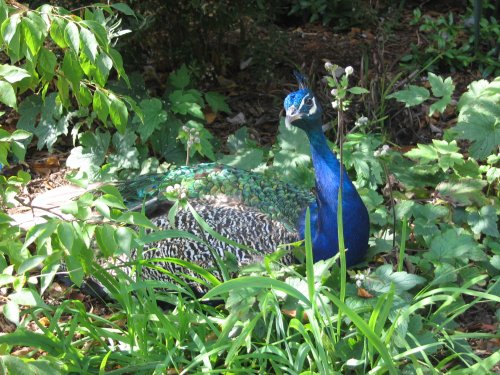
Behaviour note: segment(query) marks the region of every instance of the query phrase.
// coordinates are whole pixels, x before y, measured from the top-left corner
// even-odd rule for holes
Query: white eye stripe
[[[306,101],[310,100],[311,102],[312,100],[312,105],[308,112],[310,114],[315,113],[317,109],[317,107],[315,97],[308,94],[302,100],[299,106],[298,111],[301,111],[302,107],[306,105],[310,105],[311,104],[306,104]]]

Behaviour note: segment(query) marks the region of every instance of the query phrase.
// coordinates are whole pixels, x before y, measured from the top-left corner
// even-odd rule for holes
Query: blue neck
[[[337,222],[338,194],[340,183],[340,164],[337,158],[330,149],[320,126],[306,132],[309,140],[316,181],[317,201],[310,207],[313,219],[311,224],[314,255],[315,261],[332,257],[338,252],[338,235]],[[355,188],[344,169],[343,174],[343,202],[344,242],[348,249],[347,256],[349,266],[355,264],[363,258],[367,248],[369,225],[368,215],[365,207]]]

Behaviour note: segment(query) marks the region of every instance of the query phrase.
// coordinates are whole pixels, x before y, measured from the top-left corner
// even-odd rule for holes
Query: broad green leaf
[[[407,89],[399,91],[387,96],[388,99],[393,98],[401,102],[405,103],[406,107],[409,107],[421,104],[431,96],[428,90],[422,87],[413,85],[409,85]]]
[[[10,294],[9,297],[11,301],[20,305],[31,306],[45,307],[47,305],[43,301],[39,294],[35,290],[25,288],[21,290]]]
[[[226,97],[216,92],[208,92],[206,93],[205,94],[205,99],[207,103],[211,108],[214,112],[221,112],[230,113],[231,111],[229,107],[226,102]]]
[[[176,90],[169,95],[169,99],[171,104],[171,108],[173,112],[183,115],[190,114],[200,119],[204,119],[205,118],[201,107],[198,103],[198,98],[191,93],[185,92],[181,90]]]
[[[431,72],[428,72],[428,80],[431,85],[431,89],[434,96],[439,97],[446,97],[450,98],[454,91],[455,87],[451,77],[447,77],[444,81],[442,77],[438,76]]]
[[[114,8],[128,16],[131,16],[136,17],[135,13],[134,12],[127,4],[123,3],[114,3],[110,5],[112,6],[110,7]]]
[[[33,55],[36,56],[42,44],[44,38],[44,34],[45,22],[37,14],[33,12],[29,12],[32,16],[31,18],[25,17],[22,20],[22,25],[24,40]]]
[[[5,81],[0,81],[0,101],[8,106],[16,109],[17,107],[16,95],[14,90],[11,84]]]
[[[140,106],[142,110],[144,118],[142,122],[136,115],[133,122],[137,124],[137,131],[141,138],[142,142],[147,141],[154,131],[158,129],[166,122],[167,118],[167,112],[163,108],[163,104],[160,99],[154,98],[150,99],[146,99],[140,102]]]
[[[4,21],[1,26],[1,31],[4,43],[5,42],[9,46],[17,30],[18,24],[19,24],[21,20],[20,18],[21,14],[19,13],[15,13]]]
[[[75,94],[80,105],[80,106],[84,107],[88,107],[93,101],[93,97],[91,92],[87,87],[85,84],[80,84],[79,90]]]
[[[138,225],[146,228],[155,229],[156,227],[146,216],[141,213],[137,212],[126,212],[117,218],[117,221],[124,223],[136,225]]]
[[[475,179],[466,179],[466,178],[459,181],[446,181],[439,183],[436,187],[437,192],[442,196],[447,198],[460,205],[469,205],[473,203],[480,205],[485,204],[486,199],[481,190],[487,185],[486,181]]]
[[[184,63],[179,69],[174,72],[170,74],[169,79],[170,84],[176,89],[177,89],[181,90],[187,87],[190,81],[190,76],[189,71],[186,65]]]
[[[53,40],[60,48],[64,49],[68,47],[68,44],[65,39],[64,35],[64,31],[67,25],[67,21],[65,19],[58,17],[53,17],[52,20],[50,27],[50,35]]]
[[[91,20],[85,20],[81,22],[86,26],[92,31],[98,42],[100,47],[105,51],[108,52],[108,49],[110,49],[108,35],[106,30],[105,27],[98,22]]]
[[[64,30],[64,39],[66,43],[72,50],[74,54],[78,56],[80,49],[80,37],[78,27],[75,23],[70,21],[66,26]]]
[[[34,133],[38,138],[37,146],[39,150],[46,146],[50,152],[59,135],[67,134],[69,124],[69,120],[72,116],[72,113],[63,114],[63,108],[61,103],[57,99],[57,93],[52,93],[47,96],[42,109],[40,120],[34,132]]]
[[[110,103],[109,99],[101,90],[97,89],[94,93],[92,105],[93,105],[93,109],[96,113],[98,118],[105,124],[106,124],[107,118],[109,114],[109,107]]]
[[[89,30],[83,27],[80,30],[81,45],[83,52],[86,56],[91,62],[95,62],[96,57],[97,55],[97,51],[98,43],[93,33]]]
[[[457,132],[460,139],[466,139],[472,142],[470,149],[471,156],[477,159],[484,159],[490,155],[500,144],[500,102],[494,102],[485,98],[479,98],[470,104],[464,105],[460,111],[457,126],[451,130]]]
[[[424,283],[426,281],[423,277],[405,272],[394,272],[391,265],[387,264],[379,267],[371,274],[367,280],[366,284],[369,289],[376,291],[379,293],[386,293],[390,291],[392,282],[397,292],[407,291],[413,288],[417,285]]]
[[[42,264],[46,257],[45,255],[40,255],[36,256],[33,256],[24,261],[19,267],[17,271],[20,275],[25,273],[37,267],[41,264]]]
[[[109,257],[113,255],[118,246],[116,241],[114,237],[115,231],[116,233],[116,228],[110,225],[105,224],[96,228],[95,234],[97,243],[100,249],[105,257]]]
[[[42,47],[40,51],[38,62],[38,69],[42,74],[44,81],[51,81],[54,76],[57,63],[57,59],[54,53],[50,50],[44,47]]]
[[[20,313],[20,309],[18,304],[13,301],[9,300],[3,306],[3,314],[8,320],[17,325],[19,324]]]
[[[112,140],[113,145],[116,152],[108,156],[108,161],[112,168],[121,169],[139,169],[139,153],[136,146],[136,141],[137,137],[136,133],[129,128],[126,128],[123,134],[119,133],[114,133]]]
[[[130,86],[129,78],[128,77],[123,67],[123,60],[121,55],[116,49],[110,48],[109,49],[109,55],[113,61],[113,65],[119,76],[120,77],[124,79],[128,86]]]
[[[95,177],[100,170],[100,166],[104,163],[110,142],[111,138],[109,132],[103,132],[99,131],[91,132],[87,131],[79,136],[81,146],[76,147],[72,149],[66,163],[69,168],[78,169],[88,174],[91,179]]]
[[[105,86],[109,76],[109,73],[113,65],[112,59],[104,52],[102,52],[97,56],[96,65],[97,68],[96,73],[96,79],[101,86]]]
[[[31,75],[27,70],[12,65],[0,64],[0,77],[4,80],[12,84],[13,84],[22,80],[25,78],[31,77]]]
[[[353,87],[348,89],[349,92],[356,95],[365,94],[369,93],[370,92],[366,89],[361,87]]]
[[[264,151],[259,148],[248,148],[234,154],[232,155],[225,155],[217,161],[222,164],[227,165],[241,169],[247,170],[251,170],[259,166],[263,161]]]
[[[443,113],[447,106],[451,101],[451,96],[444,96],[444,97],[437,101],[432,104],[429,108],[429,116],[432,116],[435,112],[442,113]]]
[[[473,212],[469,214],[467,221],[476,235],[480,235],[482,233],[496,238],[500,236],[498,228],[498,216],[494,206],[488,205],[490,206],[483,206],[479,212]]]
[[[83,77],[84,73],[81,67],[77,57],[74,53],[70,51],[66,51],[63,60],[62,66],[62,70],[66,79],[70,82],[74,91],[78,90],[80,85],[80,81]]]
[[[124,102],[120,99],[114,95],[110,95],[109,100],[110,98],[111,102],[109,109],[110,118],[112,122],[120,133],[124,133],[127,125],[128,119],[128,111],[126,106]]]
[[[461,229],[451,228],[444,232],[440,233],[433,238],[431,242],[429,251],[422,256],[432,261],[447,262],[453,263],[456,262],[462,263],[467,263],[468,259],[468,254],[474,249],[478,247],[478,245],[471,235],[464,233]]]

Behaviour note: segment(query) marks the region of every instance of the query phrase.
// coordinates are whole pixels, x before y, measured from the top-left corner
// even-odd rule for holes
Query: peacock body
[[[162,258],[176,258],[195,263],[211,271],[218,278],[216,255],[223,259],[227,253],[232,253],[239,266],[261,261],[264,255],[274,252],[280,244],[287,244],[304,238],[306,208],[310,210],[313,252],[315,261],[330,258],[338,252],[338,230],[337,226],[338,192],[342,180],[343,186],[343,212],[344,242],[347,249],[346,257],[348,265],[353,265],[363,260],[368,247],[369,221],[367,210],[346,172],[341,175],[341,166],[337,158],[330,149],[322,129],[322,110],[319,102],[303,80],[299,80],[299,90],[288,95],[284,102],[287,126],[296,126],[306,133],[309,140],[316,181],[315,193],[256,173],[211,163],[173,168],[162,174],[146,175],[137,177],[117,185],[127,206],[131,210],[144,210],[152,222],[161,229],[180,229],[191,233],[204,241],[194,241],[189,238],[166,238],[132,251],[131,258],[153,259]],[[155,267],[143,267],[141,276],[145,279],[171,281],[171,277],[157,268],[160,267],[174,275],[184,273],[197,276],[178,263],[159,260]],[[179,193],[179,198],[186,199],[198,215],[216,232],[231,241],[225,241],[203,230],[190,210],[184,209],[177,212],[174,220],[169,220],[169,211],[173,204],[169,197],[173,191]],[[60,204],[61,195],[53,192],[54,205]],[[200,293],[205,289],[196,283],[189,283]],[[289,255],[282,258],[286,262],[293,262],[293,257]],[[130,273],[131,269],[127,264],[124,269]],[[54,207],[49,203],[44,207]]]
[[[210,227],[223,236],[254,250],[249,250],[220,240],[204,232],[189,210],[177,212],[174,225],[178,229],[185,230],[205,239],[204,244],[184,238],[169,238],[145,247],[141,256],[145,259],[172,257],[186,260],[211,270],[218,276],[213,249],[221,259],[228,252],[234,255],[240,266],[261,261],[264,255],[274,252],[280,244],[290,243],[304,238],[306,207],[310,208],[313,251],[315,261],[332,257],[338,252],[338,231],[337,226],[338,192],[341,180],[343,181],[343,204],[344,241],[347,249],[346,257],[348,265],[356,264],[364,258],[368,246],[369,222],[367,210],[345,170],[340,179],[340,163],[328,146],[322,127],[322,110],[312,91],[306,88],[302,80],[300,89],[288,95],[284,102],[287,126],[296,126],[305,131],[309,140],[316,181],[316,194],[296,186],[267,178],[263,175],[216,164],[201,164],[193,167],[185,166],[173,169],[164,174],[143,176],[121,185],[120,189],[129,207],[137,209],[145,206],[147,214],[160,229],[172,229],[167,217],[169,208],[165,206],[165,194],[175,186],[180,189],[198,214]],[[142,270],[145,279],[166,280],[170,277],[154,268]],[[177,264],[165,262],[156,264],[173,273],[190,272]],[[290,263],[294,259],[289,255],[283,259]]]

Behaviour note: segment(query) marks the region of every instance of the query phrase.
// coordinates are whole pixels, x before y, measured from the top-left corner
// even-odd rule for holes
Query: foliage
[[[473,31],[472,11],[468,9],[466,13],[458,17],[451,12],[446,15],[441,15],[437,18],[422,14],[419,8],[414,10],[412,24],[420,24],[419,29],[428,42],[423,50],[421,45],[411,44],[412,52],[401,59],[404,64],[412,68],[417,67],[425,67],[430,70],[443,70],[449,67],[455,70],[464,70],[476,65],[485,77],[490,75],[497,76],[500,71],[500,64],[498,60],[498,49],[497,42],[500,37],[500,27],[497,21],[493,16],[489,18],[482,17],[479,22],[480,30],[478,44],[480,48],[475,51],[475,37]],[[494,8],[494,3],[487,1],[484,8]]]
[[[325,25],[335,23],[336,29],[342,29],[353,25],[365,23],[369,20],[372,20],[374,16],[371,8],[361,1],[354,1],[346,2],[339,0],[330,1],[326,0],[292,0],[289,15],[299,15],[308,17],[310,23],[320,21]]]
[[[332,259],[313,264],[310,228],[306,220],[306,241],[294,245],[298,253],[305,253],[305,266],[281,266],[279,252],[265,257],[261,263],[244,268],[237,279],[220,282],[208,271],[186,263],[210,291],[200,301],[178,275],[170,275],[176,283],[144,282],[140,277],[144,267],[155,267],[155,260],[135,259],[127,263],[134,272],[124,273],[118,258],[153,241],[189,234],[177,230],[145,232],[155,228],[142,212],[127,212],[117,189],[105,185],[97,194],[87,193],[64,208],[65,217],[53,217],[24,233],[0,210],[0,286],[9,291],[2,313],[18,327],[15,332],[0,336],[0,368],[5,372],[102,373],[183,373],[232,371],[250,373],[439,373],[462,369],[466,372],[488,372],[500,359],[498,352],[484,359],[473,352],[469,340],[496,340],[495,332],[462,332],[456,321],[479,305],[491,312],[499,305],[498,280],[500,268],[498,180],[500,176],[497,136],[498,80],[473,82],[458,103],[459,123],[445,133],[445,139],[417,145],[403,154],[397,148],[384,145],[380,135],[371,133],[370,120],[361,116],[341,147],[347,172],[357,172],[355,182],[369,210],[371,219],[370,259],[386,264],[347,273]],[[308,147],[303,135],[280,127],[277,145],[263,150],[241,129],[229,139],[230,155],[218,155],[204,126],[204,110],[229,111],[222,95],[194,90],[189,69],[185,65],[170,75],[168,88],[162,99],[148,96],[141,78],[124,74],[111,51],[108,5],[85,10],[83,18],[71,16],[59,8],[46,7],[18,12],[4,5],[1,32],[6,53],[18,60],[2,67],[4,89],[0,101],[21,113],[17,133],[0,132],[0,164],[23,156],[29,131],[36,135],[37,146],[51,148],[68,132],[77,143],[67,163],[85,172],[72,178],[82,182],[84,175],[107,177],[158,170],[162,160],[182,162],[199,154],[298,183],[312,184]],[[104,285],[112,299],[110,314],[95,315],[83,302],[66,294],[58,306],[43,302],[63,261],[71,281],[81,286],[89,275]],[[433,99],[431,111],[444,111],[454,90],[453,81],[429,74],[430,91],[415,86],[391,96],[412,106]],[[348,105],[353,95],[363,95],[366,90],[348,85],[352,70],[345,68],[338,79],[329,76],[335,106],[340,112],[353,110]],[[1,206],[12,206],[19,188],[30,178],[25,172],[10,178],[0,176]],[[108,56],[120,82],[110,82],[97,63],[100,55]],[[30,352],[20,359],[8,354],[20,345]],[[469,153],[464,154],[454,136],[470,141]],[[218,263],[222,275],[230,274],[231,260]],[[396,268],[390,263],[396,243],[399,247]],[[131,14],[125,5],[114,4],[115,9]],[[53,57],[43,49],[54,42]],[[158,303],[170,303],[167,312],[159,308]],[[116,260],[102,264],[101,258]],[[28,96],[28,90],[41,94]]]

